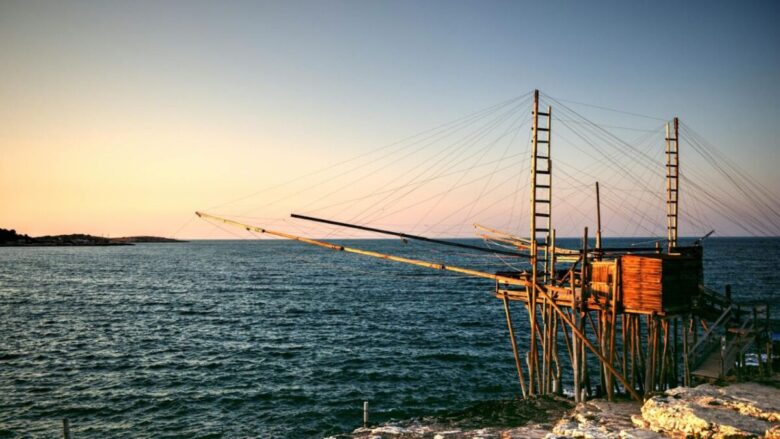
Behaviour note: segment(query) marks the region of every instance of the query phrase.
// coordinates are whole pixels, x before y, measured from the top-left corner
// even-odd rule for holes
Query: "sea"
[[[75,438],[213,438],[250,437],[309,438],[343,436],[362,426],[364,400],[369,402],[369,424],[376,425],[470,416],[475,426],[497,422],[522,423],[523,418],[498,419],[490,414],[520,394],[502,303],[493,296],[494,282],[280,240],[236,240],[144,244],[112,247],[0,247],[0,438],[61,437],[63,418],[67,418]],[[704,240],[706,286],[719,291],[730,283],[734,299],[749,304],[770,302],[773,320],[780,318],[780,238],[712,238]],[[523,268],[513,257],[478,255],[463,249],[417,244],[400,240],[342,240],[343,245],[491,271]],[[528,322],[519,304],[512,304],[520,349],[526,349]],[[605,239],[604,246],[627,246],[643,239]],[[559,239],[559,245],[579,247],[578,239]]]

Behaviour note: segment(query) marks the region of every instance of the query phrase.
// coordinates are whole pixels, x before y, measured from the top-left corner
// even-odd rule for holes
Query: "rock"
[[[579,404],[569,415],[560,420],[545,439],[570,438],[597,439],[656,439],[664,437],[656,432],[634,428],[630,417],[640,414],[640,404],[633,402],[618,402],[614,403],[601,400],[594,400]]]
[[[469,439],[476,438],[517,439],[522,438],[547,439],[570,438],[597,439],[630,439],[693,438],[716,439],[759,438],[780,439],[780,389],[770,386],[753,383],[741,383],[723,387],[704,385],[693,388],[677,387],[649,399],[642,405],[633,401],[612,402],[593,400],[579,404],[553,425],[543,422],[534,422],[515,427],[510,426],[479,428],[462,426],[458,428],[445,424],[427,424],[389,425],[355,430],[352,437],[362,439],[381,437],[385,439],[405,439],[410,438],[433,439]]]
[[[634,416],[633,421],[636,426],[675,437],[690,437],[720,439],[745,438],[780,438],[780,390],[773,387],[752,383],[741,383],[723,387],[706,384],[693,388],[678,387],[646,401],[641,410],[642,416],[641,420]]]

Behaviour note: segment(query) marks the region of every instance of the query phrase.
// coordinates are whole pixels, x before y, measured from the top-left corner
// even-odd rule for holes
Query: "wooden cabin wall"
[[[701,259],[694,256],[680,255],[625,255],[620,257],[623,305],[625,309],[645,313],[669,314],[690,311],[693,299],[698,293],[701,273]]]

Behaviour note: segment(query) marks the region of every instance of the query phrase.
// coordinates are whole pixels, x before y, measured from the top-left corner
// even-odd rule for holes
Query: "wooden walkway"
[[[735,368],[742,354],[755,343],[760,333],[765,332],[767,328],[766,324],[755,317],[755,313],[744,321],[739,327],[729,327],[730,323],[735,320],[735,316],[727,311],[728,316],[723,321],[721,326],[725,329],[722,336],[713,330],[707,334],[711,337],[720,337],[720,343],[714,342],[706,343],[708,352],[700,355],[701,361],[690,374],[696,377],[705,380],[715,380],[724,378]]]

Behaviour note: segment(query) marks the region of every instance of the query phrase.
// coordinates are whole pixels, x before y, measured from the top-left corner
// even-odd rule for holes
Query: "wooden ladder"
[[[542,280],[546,282],[552,271],[552,243],[551,239],[552,223],[552,186],[551,133],[552,108],[548,106],[547,112],[539,112],[539,92],[535,89],[533,109],[531,176],[531,239],[533,260],[535,264],[534,271],[539,270],[538,265],[541,265]],[[538,257],[540,242],[543,247],[543,256],[540,261]]]
[[[530,237],[531,287],[527,288],[530,326],[529,373],[529,395],[535,395],[537,390],[542,394],[546,393],[548,377],[546,363],[548,359],[545,348],[542,369],[538,371],[537,332],[536,324],[537,300],[537,287],[541,282],[546,283],[552,271],[553,258],[551,253],[553,245],[551,238],[551,219],[552,170],[550,157],[551,123],[551,107],[545,112],[539,111],[539,90],[534,90],[532,118],[531,194]],[[547,331],[547,318],[549,311],[543,306],[543,328]],[[543,259],[539,260],[539,250],[540,238],[543,244]],[[535,378],[540,372],[539,381]]]
[[[678,231],[678,211],[679,189],[679,122],[677,116],[673,120],[673,138],[670,134],[670,127],[668,123],[666,125],[666,194],[667,216],[668,244],[668,251],[671,252],[673,248],[677,247]]]

